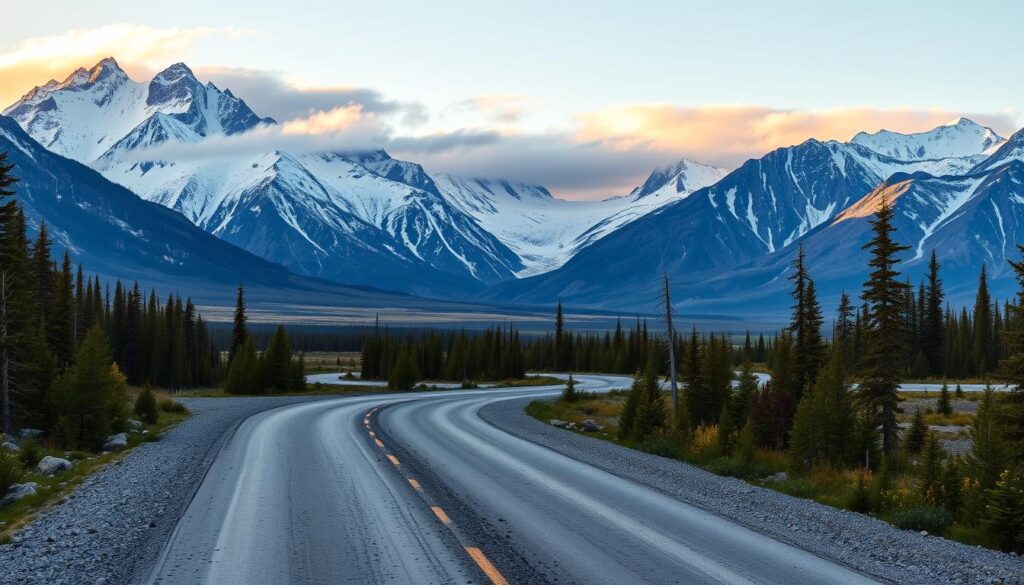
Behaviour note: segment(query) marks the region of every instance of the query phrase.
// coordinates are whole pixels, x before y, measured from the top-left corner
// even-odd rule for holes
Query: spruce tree
[[[284,327],[279,325],[270,341],[261,361],[261,386],[273,392],[288,392],[293,386],[293,376],[291,343],[285,331]]]
[[[1024,462],[1024,260],[1010,263],[1018,284],[1017,302],[1008,306],[1009,313],[1003,336],[1007,355],[1000,365],[1000,378],[1011,387],[1010,392],[1003,396],[996,411],[998,420],[1014,459],[1019,462]],[[1024,252],[1024,246],[1018,245],[1019,251]]]
[[[915,412],[911,425],[904,439],[904,448],[908,453],[916,455],[921,451],[928,432],[928,428],[924,418],[922,409],[918,407]]]
[[[580,396],[576,388],[576,383],[571,372],[570,372],[562,393],[562,400],[569,402],[574,402],[578,400]]]
[[[971,357],[973,372],[977,374],[983,374],[989,371],[995,364],[992,348],[994,341],[993,333],[992,302],[987,283],[986,267],[983,263],[981,268],[972,322],[973,326]]]
[[[891,454],[898,445],[899,386],[902,356],[905,348],[904,326],[900,313],[900,303],[906,286],[896,278],[900,275],[895,269],[898,253],[907,250],[908,246],[898,244],[893,238],[895,228],[892,224],[893,210],[884,200],[872,221],[874,236],[864,247],[870,254],[869,266],[871,270],[862,295],[867,307],[866,346],[861,364],[863,378],[858,388],[859,396],[863,407],[882,430],[882,449],[884,454]]]
[[[804,248],[800,243],[794,266],[794,274],[788,277],[795,283],[791,295],[794,300],[792,319],[789,330],[794,342],[794,373],[796,384],[793,390],[793,398],[798,401],[804,390],[812,385],[824,358],[824,344],[820,332],[823,321],[821,308],[817,301],[814,284],[806,270]]]
[[[123,426],[125,419],[126,381],[113,361],[110,346],[105,333],[95,325],[87,334],[75,355],[74,364],[54,381],[53,390],[59,417],[69,422],[73,443],[64,446],[70,448],[98,449],[107,435]]]
[[[251,337],[246,339],[236,353],[235,358],[228,366],[228,370],[224,383],[224,391],[230,394],[257,394],[261,392],[259,376],[260,361]]]
[[[1013,468],[1005,470],[1001,475],[996,485],[988,494],[987,519],[986,524],[989,533],[995,537],[1001,549],[1012,552],[1024,553],[1024,465],[1019,465]]]
[[[228,362],[229,368],[237,352],[249,338],[249,334],[247,326],[247,320],[246,307],[244,297],[244,284],[239,284],[236,293],[236,301],[233,319],[232,340],[228,355]]]
[[[1010,457],[997,413],[997,401],[994,391],[987,387],[977,409],[976,415],[971,427],[971,449],[965,457],[965,464],[971,477],[978,482],[980,489],[987,490],[994,488],[1001,472],[1009,465]]]
[[[403,346],[400,352],[393,368],[388,377],[388,389],[393,390],[409,390],[413,388],[420,379],[420,373],[415,364],[409,349]]]
[[[841,295],[833,334],[834,342],[839,352],[844,369],[849,372],[854,362],[854,310],[848,295],[844,290]]]
[[[928,362],[931,375],[938,374],[945,372],[945,354],[944,339],[945,339],[943,306],[944,302],[944,294],[939,272],[940,267],[934,249],[930,258],[926,292],[926,304],[922,326],[922,349]]]
[[[952,415],[953,411],[948,384],[944,379],[940,392],[939,397],[937,400],[936,409],[938,413],[944,416],[948,416]]]
[[[939,444],[937,434],[933,432],[928,432],[916,468],[916,485],[921,494],[928,500],[937,502],[940,496],[940,492],[944,457],[944,452]]]

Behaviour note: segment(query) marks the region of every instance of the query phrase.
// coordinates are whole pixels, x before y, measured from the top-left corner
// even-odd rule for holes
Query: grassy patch
[[[769,481],[769,477],[781,471],[789,471],[785,453],[757,448],[743,457],[738,452],[732,456],[722,453],[717,438],[717,429],[713,427],[698,429],[686,444],[659,434],[639,445],[617,439],[616,421],[623,405],[625,392],[619,391],[608,395],[590,396],[570,404],[562,400],[530,402],[526,408],[527,414],[545,423],[555,419],[579,423],[588,417],[606,426],[606,431],[596,437],[660,456],[682,460],[718,475],[734,477],[799,498],[809,499],[825,505],[858,512],[875,511],[875,516],[902,528],[913,530],[923,530],[971,545],[992,546],[991,540],[981,528],[968,527],[952,522],[945,511],[925,502],[915,484],[911,462],[904,455],[898,454],[889,459],[886,477],[868,472],[822,467],[801,475],[790,474],[781,481]],[[969,425],[973,419],[973,414],[954,413],[950,418],[930,414],[927,423],[935,425]]]
[[[495,382],[493,385],[498,388],[517,387],[547,386],[552,385],[564,385],[565,381],[561,379],[550,376],[539,375],[537,376],[530,376],[520,379],[508,379]]]
[[[163,432],[187,418],[190,413],[185,409],[174,408],[175,412],[161,411],[157,424],[142,427],[149,432],[144,435],[140,433],[128,433],[128,446],[124,449],[103,455],[78,451],[70,452],[57,449],[45,442],[38,443],[38,457],[49,455],[64,458],[72,461],[74,465],[70,470],[52,477],[47,477],[35,472],[34,468],[28,469],[23,468],[19,483],[34,482],[38,484],[37,494],[22,499],[9,506],[0,509],[0,543],[9,542],[12,534],[28,523],[47,507],[63,500],[88,477],[105,466],[122,458],[133,448],[143,442],[157,440]]]

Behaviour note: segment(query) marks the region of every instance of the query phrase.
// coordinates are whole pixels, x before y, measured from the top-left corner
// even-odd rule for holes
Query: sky
[[[146,80],[173,62],[186,62],[200,78],[230,89],[258,113],[284,122],[289,145],[307,136],[313,145],[379,145],[398,157],[422,163],[429,171],[540,183],[564,198],[598,198],[627,193],[655,168],[685,158],[729,168],[774,149],[813,138],[847,140],[860,130],[924,131],[962,115],[989,126],[1005,136],[1024,126],[1024,77],[1017,75],[1024,39],[1017,29],[1024,18],[1024,3],[995,1],[978,5],[941,1],[838,2],[632,1],[521,0],[516,2],[392,1],[385,4],[331,0],[142,2],[118,0],[49,0],[44,5],[19,1],[4,8],[6,25],[0,31],[0,107],[6,107],[31,88],[112,55],[136,80]]]

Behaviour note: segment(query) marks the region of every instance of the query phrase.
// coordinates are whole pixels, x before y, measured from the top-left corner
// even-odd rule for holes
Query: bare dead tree
[[[670,387],[674,413],[679,413],[679,406],[678,389],[676,375],[675,341],[669,279],[666,272],[664,275],[664,286],[662,296],[660,303],[664,312],[664,318],[666,329],[669,363],[669,373]]]

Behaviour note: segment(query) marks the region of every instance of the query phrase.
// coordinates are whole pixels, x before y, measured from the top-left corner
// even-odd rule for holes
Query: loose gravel
[[[663,458],[550,426],[525,415],[524,408],[529,399],[498,402],[480,410],[483,419],[508,432],[668,495],[680,501],[700,507],[767,535],[882,580],[906,585],[963,584],[1024,584],[1024,560],[1014,556],[898,529],[880,520],[801,499],[749,484],[739,479],[718,476],[679,461]]]
[[[143,581],[218,452],[240,423],[251,415],[275,407],[322,397],[299,397],[235,398],[197,398],[181,400],[194,414],[164,434],[160,441],[141,444],[116,463],[109,465],[88,478],[62,503],[51,508],[15,535],[10,544],[0,545],[0,583],[24,585],[102,584],[111,585]]]

